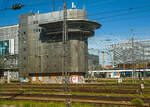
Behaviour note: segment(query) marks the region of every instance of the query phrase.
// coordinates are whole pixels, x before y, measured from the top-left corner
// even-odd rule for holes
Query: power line
[[[129,13],[120,14],[109,16],[96,18],[92,20],[103,19],[107,19],[116,17],[120,16],[124,16],[133,14],[145,12],[149,12],[150,10],[150,9],[146,9],[148,10],[137,11]]]
[[[132,8],[118,9],[109,11],[99,12],[87,15],[90,16],[95,16],[100,14],[100,15],[104,14],[108,14],[118,12],[131,11],[135,10],[136,9],[140,9],[150,7],[150,5],[143,5],[145,6],[140,6],[133,8]]]
[[[112,3],[117,0],[108,0],[106,1],[100,2],[98,2],[94,3],[96,2],[92,3],[88,3],[87,5],[89,8],[89,6],[93,7],[94,6],[98,6],[109,3]]]
[[[132,17],[123,18],[117,19],[113,19],[109,20],[111,19],[107,20],[101,20],[101,22],[113,22],[125,20],[131,20],[139,18],[144,17],[150,16],[150,15],[143,15],[145,16],[141,15],[143,16],[140,16],[136,17],[138,16]]]
[[[150,7],[150,5],[145,5],[143,6],[139,6],[132,8],[119,9],[115,10],[107,11],[94,13],[93,14],[89,14],[86,16],[96,16],[104,14],[107,14],[121,12],[132,11],[137,9],[141,9]],[[106,16],[109,17],[113,17],[111,16]],[[116,14],[115,16],[117,16]],[[133,11],[133,13],[134,13],[134,12]],[[128,12],[128,14],[129,14],[129,13]],[[80,15],[79,14],[79,16],[80,16]],[[103,17],[102,16],[102,18],[103,18]],[[104,16],[104,18],[105,18],[105,17]],[[100,19],[101,19],[101,18],[100,17]]]
[[[150,5],[139,6],[134,8],[118,9],[117,10],[112,10],[112,11],[104,11],[104,12],[98,12],[93,14],[89,14],[87,16],[98,16],[98,15],[102,15],[102,14],[110,14],[110,13],[125,12],[125,11],[131,11],[131,13],[116,14],[118,15],[106,16],[106,17],[100,17],[100,18],[96,18],[94,19],[95,21],[96,19],[109,19],[109,18],[117,17],[118,16],[130,15],[130,14],[134,14],[138,12],[148,12],[149,11],[149,9],[148,10],[142,10],[142,11],[133,11],[133,10],[136,10],[136,9],[143,9],[144,8],[150,7]],[[132,11],[133,11],[133,12]]]
[[[150,5],[140,6],[134,8],[118,9],[118,10],[112,10],[112,11],[97,12],[98,13],[90,14],[86,16],[97,16],[97,15],[102,15],[102,14],[110,14],[110,13],[115,13],[115,12],[123,12],[123,11],[129,11],[132,10],[132,11],[136,9],[146,8],[146,7],[150,7]],[[113,15],[114,16],[100,17],[100,18],[96,18],[96,19],[107,19],[107,18],[117,17],[117,16],[122,16],[123,15],[124,16],[124,15],[127,15],[131,13],[119,14],[119,15]],[[5,8],[5,9],[0,9],[1,12],[2,10],[12,9],[12,8]],[[30,5],[34,5],[34,4],[30,4]],[[135,14],[135,12],[131,12]],[[142,12],[144,12],[143,10]],[[145,10],[146,11],[146,10]],[[94,20],[95,20],[95,19]]]

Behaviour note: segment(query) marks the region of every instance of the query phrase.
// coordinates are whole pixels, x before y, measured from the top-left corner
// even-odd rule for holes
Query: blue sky
[[[80,9],[82,9],[84,5],[85,6],[88,13],[88,19],[96,21],[102,24],[102,25],[101,29],[98,29],[95,34],[95,38],[98,40],[108,39],[108,38],[113,40],[110,42],[100,42],[90,41],[89,44],[89,48],[102,49],[103,49],[103,47],[109,43],[116,42],[124,40],[129,40],[132,36],[134,33],[134,37],[139,40],[142,39],[149,39],[150,37],[150,0],[66,0],[67,2],[67,7],[71,9],[71,2],[75,2],[76,7]],[[0,26],[10,25],[13,24],[17,24],[18,22],[18,16],[21,14],[29,13],[32,9],[33,12],[37,12],[39,9],[41,13],[45,13],[51,11],[52,11],[52,1],[54,0],[0,0],[0,9],[9,8],[13,3],[17,3],[19,2],[26,5],[20,10],[10,10],[0,11]],[[59,10],[63,8],[63,0],[55,0],[56,8],[56,10]],[[133,29],[133,33],[131,33],[131,29]]]

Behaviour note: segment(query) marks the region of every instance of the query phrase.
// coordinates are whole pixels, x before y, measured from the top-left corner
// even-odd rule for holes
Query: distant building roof
[[[20,25],[16,24],[15,24],[13,25],[1,26],[0,25],[0,29],[9,28],[14,27],[18,27]]]

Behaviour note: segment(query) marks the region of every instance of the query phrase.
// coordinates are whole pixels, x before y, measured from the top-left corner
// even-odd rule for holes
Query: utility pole
[[[70,81],[69,76],[70,76],[68,72],[69,71],[68,68],[68,31],[67,16],[67,8],[66,1],[64,0],[64,10],[63,17],[64,15],[63,20],[63,27],[62,25],[63,29],[63,47],[64,49],[63,56],[64,54],[63,58],[63,62],[62,67],[63,65],[62,69],[63,67],[62,71],[62,75],[64,78],[64,83],[63,81],[64,87],[64,89],[66,97],[66,107],[71,107],[71,103],[70,98],[71,100],[70,96],[71,98],[70,91]]]
[[[103,71],[104,69],[104,51],[102,51],[102,61]]]
[[[140,82],[139,83],[139,89],[140,87],[139,91],[140,93],[138,94],[143,95],[144,83],[144,79],[142,77],[142,73],[140,71],[139,78]],[[142,61],[141,59],[142,64],[141,65],[143,64],[142,68],[143,66],[143,74],[145,74],[145,69],[144,71],[145,65],[144,61],[145,63],[144,52],[145,54],[144,49],[144,44],[142,47],[142,52],[143,50],[142,55],[142,59],[141,57]],[[144,77],[144,76],[143,75],[143,77]]]
[[[134,49],[135,51],[134,44],[134,40],[133,33],[133,29],[131,29],[131,36],[132,34],[131,43],[131,48],[132,56],[131,54],[132,62],[132,79],[134,84],[136,82],[135,77],[136,79],[135,74],[135,58],[134,60],[135,56],[134,52],[135,54]]]
[[[145,78],[145,53],[144,46],[142,47],[143,49],[143,56],[142,54],[143,58],[143,75],[144,73],[143,77]]]
[[[133,83],[135,83],[135,65],[134,62],[135,64],[134,60],[135,62],[134,57],[135,59],[134,54],[134,38],[132,36],[131,40],[132,50],[132,75]]]
[[[98,67],[99,71],[101,69],[100,66],[100,50],[96,51],[98,52],[99,59],[99,63]]]

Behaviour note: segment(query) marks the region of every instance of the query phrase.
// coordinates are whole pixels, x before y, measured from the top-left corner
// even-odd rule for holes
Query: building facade
[[[102,26],[98,23],[87,19],[87,14],[85,10],[75,9],[67,9],[67,25],[68,33],[67,50],[68,51],[64,50],[63,37],[63,21],[64,11],[57,11],[49,13],[39,14],[41,13],[31,13],[19,16],[19,24],[16,25],[0,27],[0,60],[1,60],[0,64],[1,70],[0,74],[7,76],[7,72],[14,71],[19,71],[19,76],[23,78],[27,78],[31,77],[31,81],[37,81],[35,82],[44,81],[58,82],[62,81],[62,74],[64,65],[64,61],[67,65],[66,70],[72,78],[76,78],[76,81],[83,81],[84,76],[88,69],[88,55],[87,57],[88,51],[88,37],[94,36],[94,31]],[[14,72],[11,74],[18,77],[18,73],[14,75]]]
[[[8,26],[0,27],[0,55],[4,55],[13,54],[11,55],[15,54],[18,54],[18,25],[11,25],[13,26]]]
[[[96,70],[100,70],[101,68],[100,67],[99,60],[99,56],[98,55],[88,54],[88,69],[89,71]]]
[[[142,68],[150,68],[150,40],[133,40],[135,41],[130,40],[130,41],[118,43],[119,44],[113,44],[109,45],[109,46],[108,50],[112,58],[112,62],[114,66],[119,68],[121,69],[125,68],[123,69],[129,69],[133,68],[137,69]]]
[[[67,63],[67,70],[66,70],[70,75],[71,76],[80,76],[84,77],[85,74],[88,70],[88,56],[87,58],[88,50],[88,37],[93,36],[96,29],[100,28],[101,25],[95,22],[91,21],[88,20],[86,16],[87,13],[83,10],[75,9],[68,9],[67,12],[68,34],[67,51],[67,55],[65,58],[64,53],[65,51],[64,51],[62,34],[63,30],[63,11],[58,11],[50,13],[42,14],[36,13],[38,14],[29,13],[31,14],[21,15],[19,19],[19,62],[21,66],[20,71],[19,69],[20,76],[25,77],[33,77],[32,81],[38,80],[42,81],[41,78],[49,76],[52,76],[49,78],[52,78],[56,76],[58,77],[62,76],[62,74],[64,63],[64,59]],[[38,79],[36,78],[39,77]]]
[[[7,77],[7,73],[9,70],[10,74],[9,72],[10,76],[10,79],[18,79],[18,31],[19,27],[18,26],[20,25],[10,25],[12,26],[8,26],[0,27],[0,77],[2,77],[6,78]]]

